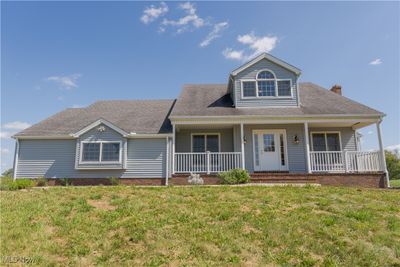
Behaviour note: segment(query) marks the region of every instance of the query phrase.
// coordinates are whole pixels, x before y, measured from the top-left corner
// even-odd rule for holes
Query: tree
[[[389,179],[391,180],[395,180],[400,179],[400,160],[398,156],[392,152],[390,151],[385,151],[385,153],[386,163],[389,175]]]

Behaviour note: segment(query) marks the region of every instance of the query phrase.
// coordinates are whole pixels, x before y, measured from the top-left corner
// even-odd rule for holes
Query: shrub
[[[33,185],[33,181],[30,179],[16,179],[15,181],[10,177],[2,177],[1,179],[0,190],[4,191],[5,190],[11,191],[23,189],[32,187]]]
[[[248,170],[236,169],[232,169],[232,170],[225,172],[219,173],[218,176],[221,180],[223,184],[242,184],[246,183],[250,181],[250,177],[247,171]]]
[[[72,183],[71,179],[67,178],[61,178],[59,179],[60,185],[64,186],[68,186],[72,185]]]
[[[43,186],[47,186],[48,182],[46,178],[42,177],[38,177],[36,181],[36,186],[40,187]]]
[[[120,180],[118,178],[114,177],[110,177],[108,178],[109,180],[111,185],[119,185],[120,184]]]

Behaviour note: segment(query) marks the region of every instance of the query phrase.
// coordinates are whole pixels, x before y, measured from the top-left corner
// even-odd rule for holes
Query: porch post
[[[168,186],[169,170],[169,139],[170,138],[166,137],[166,176],[165,185]]]
[[[309,139],[308,126],[308,122],[305,122],[304,125],[304,136],[306,152],[306,158],[307,172],[310,173],[311,173],[310,160],[310,150]]]
[[[245,160],[244,143],[244,130],[243,123],[240,124],[240,128],[241,136],[240,134],[241,140],[241,154],[242,168],[244,171],[245,167]]]
[[[176,129],[175,124],[172,124],[173,137],[172,138],[172,174],[175,174],[175,141]]]
[[[389,174],[388,174],[386,162],[384,149],[383,146],[381,131],[380,124],[381,124],[381,120],[380,120],[376,122],[377,133],[379,145],[379,148],[381,156],[382,171],[384,171],[386,178],[387,185],[389,188]]]

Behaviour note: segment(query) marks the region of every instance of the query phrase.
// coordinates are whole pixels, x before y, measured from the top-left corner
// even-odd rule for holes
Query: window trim
[[[257,73],[254,79],[249,78],[241,79],[240,78],[241,87],[240,92],[241,90],[241,98],[244,99],[293,99],[293,84],[292,79],[278,79],[274,72],[272,70],[268,69],[262,69],[257,72]],[[258,81],[274,81],[275,85],[275,96],[259,96],[258,83]],[[286,96],[279,96],[278,80],[279,81],[289,81],[290,83],[290,95]],[[255,84],[256,96],[244,96],[243,83],[244,82],[255,82]],[[258,79],[258,77],[259,73],[265,71],[271,72],[274,77],[274,79]]]
[[[324,134],[325,144],[325,151],[321,151],[324,152],[339,152],[343,151],[342,140],[341,136],[341,132],[339,131],[311,131],[310,133],[311,141],[310,139],[311,147],[311,151],[315,151],[314,148],[313,139],[313,135],[316,134]],[[340,150],[338,151],[329,151],[328,149],[327,134],[331,134],[332,133],[338,134],[339,140]]]
[[[91,164],[122,164],[122,141],[81,141],[80,144],[80,152],[79,163],[80,165]],[[102,159],[103,143],[118,143],[119,145],[119,160],[117,161],[103,161]],[[86,143],[100,143],[99,160],[100,161],[83,161],[83,144],[85,144]]]
[[[221,135],[220,133],[204,132],[200,133],[191,133],[191,142],[190,149],[191,153],[206,153],[208,151],[207,148],[207,135],[217,135],[218,137],[218,152],[210,152],[213,153],[220,153],[221,151]],[[205,152],[193,152],[193,136],[195,135],[204,135],[205,137]]]

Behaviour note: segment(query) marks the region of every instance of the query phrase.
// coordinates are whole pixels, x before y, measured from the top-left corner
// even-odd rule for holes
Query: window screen
[[[103,143],[102,146],[102,161],[119,161],[120,153],[120,144],[118,143]]]
[[[255,82],[251,81],[246,81],[244,82],[243,83],[243,96],[246,97],[255,97],[256,95],[256,86]]]
[[[83,161],[99,161],[100,151],[100,143],[83,143],[82,160]]]

